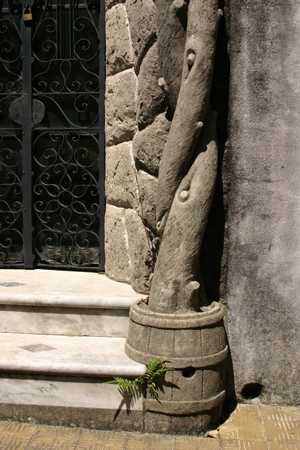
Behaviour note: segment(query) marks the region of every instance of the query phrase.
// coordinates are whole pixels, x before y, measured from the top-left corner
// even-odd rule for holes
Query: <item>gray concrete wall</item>
[[[231,71],[230,94],[230,186],[228,226],[229,230],[228,293],[228,327],[236,390],[238,395],[248,383],[258,383],[263,386],[262,401],[295,404],[300,401],[300,378],[299,374],[300,348],[300,142],[300,66],[299,59],[300,37],[300,3],[296,0],[230,0],[227,15],[229,26]]]

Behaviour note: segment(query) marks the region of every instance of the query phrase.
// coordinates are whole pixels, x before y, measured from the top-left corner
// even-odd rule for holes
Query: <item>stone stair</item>
[[[128,358],[124,351],[129,321],[129,308],[134,301],[143,296],[134,292],[130,286],[110,280],[102,274],[92,273],[43,270],[0,270],[0,417],[18,420],[34,420],[47,423],[105,428],[140,429],[142,420],[143,398],[125,398],[116,384],[104,384],[115,376],[134,377],[144,374],[147,367]]]

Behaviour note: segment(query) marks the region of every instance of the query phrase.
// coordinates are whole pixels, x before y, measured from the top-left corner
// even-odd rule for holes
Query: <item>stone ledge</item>
[[[2,349],[0,363],[0,372],[9,373],[50,374],[74,376],[99,377],[112,377],[116,376],[135,377],[145,374],[146,366],[136,362],[131,359],[124,352],[125,338],[56,336],[50,335],[38,335],[22,334],[0,333],[0,345]]]
[[[26,306],[41,306],[75,308],[127,309],[129,309],[133,302],[143,297],[143,294],[138,294],[127,284],[114,281],[102,274],[96,273],[44,270],[2,269],[0,272],[0,304]]]

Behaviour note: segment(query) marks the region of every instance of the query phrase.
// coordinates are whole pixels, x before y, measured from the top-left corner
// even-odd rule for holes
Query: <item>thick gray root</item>
[[[216,180],[218,155],[216,137],[215,114],[208,114],[199,143],[199,153],[187,175],[182,180],[177,190],[168,218],[155,268],[150,294],[149,307],[152,311],[164,313],[184,312],[198,310],[198,296],[199,284],[196,280],[199,255],[203,237],[208,217]]]
[[[159,172],[157,207],[157,227],[158,235],[162,238],[168,215],[175,193],[182,179],[188,171],[203,124],[206,115],[209,99],[213,68],[217,31],[220,14],[218,7],[218,0],[190,0],[188,11],[188,18],[181,85],[176,108],[170,131],[164,150]]]

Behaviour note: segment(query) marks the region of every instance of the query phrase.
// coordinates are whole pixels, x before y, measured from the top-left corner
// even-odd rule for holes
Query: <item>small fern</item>
[[[173,369],[167,367],[161,357],[153,357],[148,363],[146,373],[142,376],[140,376],[134,379],[129,379],[122,377],[116,377],[111,381],[106,382],[106,384],[118,384],[119,387],[123,388],[127,388],[145,386],[152,394],[156,395],[158,394],[157,387],[158,383],[162,380],[163,377],[166,372]]]
[[[114,381],[108,382],[111,383],[116,383],[121,387],[126,388],[130,387],[135,386],[135,380],[123,378],[121,377],[114,377]]]
[[[162,358],[153,357],[148,363],[147,370],[143,378],[144,378],[144,382],[149,390],[156,394],[158,393],[156,387],[157,389],[157,385],[167,371],[172,369],[166,367],[164,363],[161,359]]]

